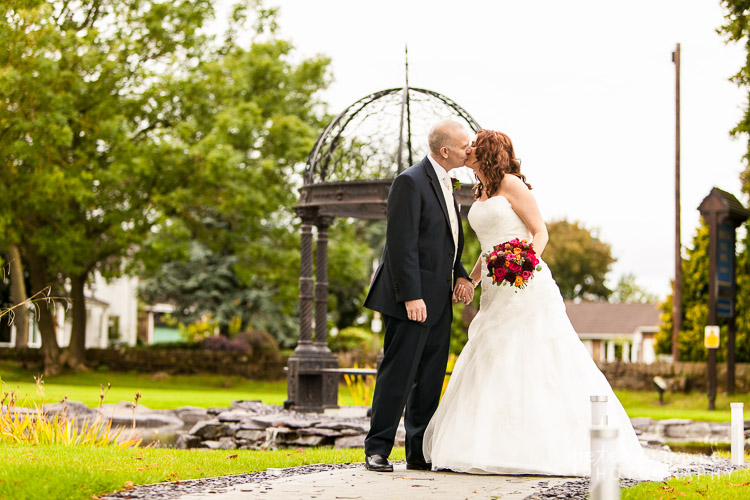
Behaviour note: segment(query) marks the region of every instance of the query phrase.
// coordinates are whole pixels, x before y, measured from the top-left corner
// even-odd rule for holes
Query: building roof
[[[565,300],[565,304],[568,316],[574,328],[578,334],[630,334],[641,328],[647,327],[651,328],[660,326],[660,313],[657,304],[629,303],[583,302],[577,303]]]

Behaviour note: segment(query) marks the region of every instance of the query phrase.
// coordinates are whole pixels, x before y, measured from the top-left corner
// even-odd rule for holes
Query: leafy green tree
[[[745,235],[744,239],[741,243],[742,249],[737,256],[735,273],[736,277],[735,318],[736,335],[735,346],[735,360],[739,362],[750,362],[750,225],[744,224]]]
[[[654,303],[658,302],[658,297],[654,294],[649,292],[638,285],[635,275],[631,273],[625,273],[618,281],[610,298],[610,302],[619,303]]]
[[[708,226],[702,221],[693,239],[692,248],[687,250],[687,255],[682,261],[682,274],[683,278],[682,295],[682,327],[678,337],[678,353],[680,361],[707,361],[707,351],[704,346],[704,330],[707,323],[708,313],[709,245]],[[672,294],[661,307],[662,315],[662,323],[656,337],[656,352],[664,354],[671,354],[672,344]],[[717,360],[721,361],[726,359],[726,320],[718,317],[718,323],[721,328],[720,341],[720,347],[717,353]]]
[[[736,83],[738,87],[743,88],[750,94],[750,3],[746,0],[721,0],[721,4],[725,10],[725,23],[719,30],[730,42],[743,43],[747,56],[744,66],[732,77],[732,81]],[[735,127],[730,131],[734,137],[743,136],[748,141],[747,151],[745,155],[746,169],[740,174],[744,193],[750,193],[750,155],[750,108],[746,100],[744,107],[744,112],[742,117]]]
[[[612,256],[610,245],[600,240],[596,232],[585,228],[577,222],[571,222],[564,220],[547,222],[550,240],[542,256],[543,260],[548,264],[564,298],[569,300],[580,298],[587,300],[607,300],[612,292],[605,284],[605,278],[615,260]]]
[[[141,174],[157,165],[153,154],[158,148],[148,131],[160,123],[158,104],[160,74],[176,71],[175,56],[196,57],[204,39],[197,30],[212,11],[208,0],[169,3],[119,0],[39,2],[33,1],[12,1],[3,5],[4,36],[12,48],[4,62],[2,87],[13,87],[5,117],[10,131],[3,139],[9,146],[1,161],[14,168],[8,184],[15,195],[9,232],[20,241],[36,289],[53,283],[58,289],[68,286],[73,303],[73,332],[66,356],[56,360],[57,348],[49,310],[41,306],[39,320],[45,351],[45,368],[48,373],[59,370],[61,361],[75,368],[83,367],[86,322],[84,287],[94,269],[109,277],[121,273],[123,257],[148,233],[151,223],[149,217],[155,191]],[[27,113],[12,112],[23,108]]]
[[[156,203],[161,211],[158,228],[138,255],[138,274],[147,279],[157,278],[162,281],[172,274],[171,285],[159,293],[146,295],[185,305],[182,320],[189,321],[210,311],[224,330],[233,317],[240,318],[245,325],[272,333],[282,345],[290,345],[296,337],[296,310],[298,298],[299,236],[291,209],[297,202],[295,191],[296,168],[306,157],[322,124],[316,110],[321,104],[315,94],[327,84],[327,58],[316,58],[294,63],[293,47],[285,41],[274,38],[271,30],[267,40],[256,39],[249,48],[225,47],[212,59],[206,56],[182,79],[173,83],[170,93],[181,98],[172,102],[175,124],[168,133],[183,180],[170,186]],[[197,279],[209,279],[201,282],[217,296],[214,301],[201,300],[202,291],[191,285]],[[196,240],[200,242],[202,255],[210,255],[210,262],[195,257],[189,249]],[[221,278],[211,279],[212,266],[220,266]],[[334,265],[331,282],[337,278]]]
[[[329,316],[340,331],[356,324],[359,317],[364,313],[363,306],[373,269],[373,260],[381,258],[377,246],[370,246],[368,241],[381,225],[377,222],[357,220],[337,219],[329,233]]]
[[[273,11],[258,10],[257,37],[248,49],[240,47],[234,38],[247,20],[238,9],[227,39],[218,44],[204,37],[202,27],[212,13],[210,0],[163,2],[152,0],[116,0],[48,2],[11,0],[0,7],[0,65],[0,88],[5,102],[0,114],[0,158],[4,175],[0,189],[0,227],[12,242],[18,241],[32,278],[32,289],[69,287],[73,303],[73,334],[69,350],[61,357],[50,311],[40,306],[40,326],[47,373],[58,371],[63,362],[72,367],[82,367],[85,325],[83,287],[94,269],[109,277],[122,273],[126,262],[131,262],[130,272],[158,267],[157,258],[166,254],[188,256],[188,240],[168,240],[176,235],[197,237],[215,252],[227,248],[238,257],[235,270],[244,283],[269,288],[289,278],[284,266],[296,251],[287,208],[292,197],[292,167],[303,158],[312,143],[320,102],[312,96],[327,83],[327,59],[318,58],[292,63],[292,45],[273,36]],[[143,248],[159,248],[152,256],[142,252]],[[207,228],[203,223],[208,218],[219,222]]]

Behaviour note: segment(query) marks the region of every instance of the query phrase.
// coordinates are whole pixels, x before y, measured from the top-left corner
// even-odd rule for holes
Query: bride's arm
[[[549,240],[548,232],[535,199],[531,192],[522,180],[513,175],[505,175],[502,180],[501,188],[501,192],[509,201],[513,209],[523,221],[532,235],[534,248],[537,255],[541,255],[545,248]]]
[[[478,258],[476,263],[469,275],[476,283],[477,285],[482,282],[481,281],[482,276],[481,273],[481,267],[482,257],[481,254]]]

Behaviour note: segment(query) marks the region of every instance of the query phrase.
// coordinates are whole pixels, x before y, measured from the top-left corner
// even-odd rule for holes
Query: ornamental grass
[[[0,443],[37,445],[88,446],[103,446],[114,445],[121,448],[136,447],[140,445],[141,439],[120,439],[123,431],[123,427],[112,428],[112,419],[104,419],[99,412],[93,419],[87,418],[79,421],[75,415],[69,416],[67,410],[67,394],[60,402],[59,410],[51,412],[41,404],[29,401],[27,396],[19,402],[16,390],[6,391],[4,382],[0,381],[3,391],[0,419]],[[41,375],[34,378],[41,401],[44,400],[44,383]],[[101,385],[100,408],[106,394],[105,388]],[[137,393],[132,407],[134,412],[141,393]],[[133,431],[135,428],[135,419],[133,419]]]

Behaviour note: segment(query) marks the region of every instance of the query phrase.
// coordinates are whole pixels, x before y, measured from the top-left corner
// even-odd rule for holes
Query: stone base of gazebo
[[[337,408],[339,373],[334,371],[338,366],[338,360],[332,353],[296,352],[288,359],[287,374],[288,399],[285,403],[285,407],[301,412],[321,412],[329,408]]]

